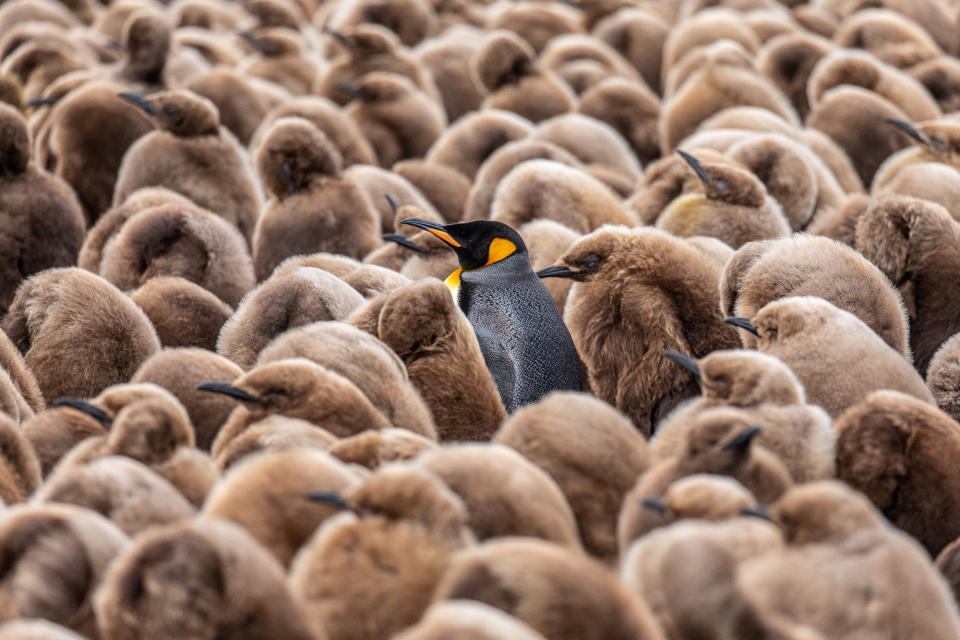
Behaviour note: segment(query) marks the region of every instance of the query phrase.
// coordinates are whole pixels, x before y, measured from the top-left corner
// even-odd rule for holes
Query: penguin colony
[[[0,4],[0,640],[959,640],[960,621],[960,0],[8,0]]]

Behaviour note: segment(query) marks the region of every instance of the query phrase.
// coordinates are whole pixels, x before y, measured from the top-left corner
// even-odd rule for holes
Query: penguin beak
[[[663,356],[691,372],[698,380],[702,382],[701,372],[695,360],[689,356],[672,350],[663,350]]]
[[[358,98],[360,93],[358,88],[354,84],[350,83],[343,82],[335,83],[335,87],[339,90],[347,94],[353,99]]]
[[[332,491],[317,491],[306,494],[306,499],[312,502],[317,502],[336,509],[343,510],[352,510],[351,506],[338,492]]]
[[[711,180],[697,159],[688,153],[678,149],[677,154],[694,170],[698,177],[704,184],[708,188],[712,187],[712,182]]]
[[[263,403],[263,400],[243,390],[224,382],[208,382],[197,385],[196,389],[226,395],[245,402]]]
[[[462,245],[453,238],[445,229],[445,225],[420,218],[412,217],[401,219],[400,223],[416,227],[428,231],[439,238],[451,247],[460,248]]]
[[[107,425],[112,424],[112,418],[102,410],[81,399],[65,397],[61,397],[56,399],[52,404],[56,407],[69,407],[89,415],[102,424]]]
[[[659,499],[650,497],[651,498],[645,498],[641,500],[641,505],[645,508],[658,514],[662,517],[666,517],[667,513],[667,508]]]
[[[568,278],[577,276],[578,274],[566,267],[556,266],[550,266],[535,272],[540,279],[552,277],[564,277]]]
[[[154,106],[142,96],[132,93],[123,92],[116,95],[121,98],[140,108],[150,115],[153,116],[157,116],[158,112]]]
[[[329,27],[323,27],[323,32],[331,37],[344,47],[348,49],[353,49],[352,45],[348,38],[342,33]]]
[[[892,125],[906,134],[911,138],[923,145],[927,146],[929,143],[911,124],[905,121],[893,118],[886,118],[885,120],[887,123]]]
[[[723,322],[748,331],[759,338],[760,334],[757,328],[750,323],[749,319],[742,317],[728,317],[724,318]]]
[[[776,525],[776,523],[772,518],[767,508],[761,505],[754,507],[745,507],[739,510],[738,514],[742,516],[758,518]]]
[[[389,205],[391,209],[391,212],[395,217],[398,210],[399,206],[395,199],[389,194],[384,194],[384,196]]]
[[[388,242],[392,242],[418,253],[423,254],[428,254],[427,250],[417,245],[407,238],[407,237],[400,234],[389,233],[382,235],[382,239]]]
[[[44,106],[51,106],[57,103],[59,99],[53,98],[39,98],[39,97],[28,101],[22,105],[24,109],[36,108]]]
[[[763,427],[759,426],[753,426],[746,429],[735,437],[723,447],[723,451],[745,451],[749,446],[753,439],[763,431]]]

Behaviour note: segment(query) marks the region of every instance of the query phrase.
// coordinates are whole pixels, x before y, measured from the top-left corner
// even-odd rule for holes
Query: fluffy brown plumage
[[[476,175],[479,168],[498,148],[510,142],[527,136],[533,129],[532,123],[513,113],[497,110],[483,110],[462,117],[446,129],[427,154],[426,159],[455,169],[472,180]]]
[[[419,623],[396,636],[396,640],[441,640],[452,637],[462,640],[499,640],[503,638],[509,638],[513,640],[544,640],[541,635],[517,619],[490,606],[479,602],[464,600],[437,602],[425,612]]]
[[[233,309],[211,292],[194,283],[179,277],[158,277],[149,279],[144,285],[129,293],[131,298],[144,312],[153,324],[161,344],[165,347],[198,347],[211,351],[215,350],[218,337],[222,326],[233,313]]]
[[[327,452],[346,463],[358,464],[373,470],[386,463],[412,460],[424,451],[436,446],[436,442],[406,429],[389,428],[376,431],[370,430],[344,438],[329,446]]]

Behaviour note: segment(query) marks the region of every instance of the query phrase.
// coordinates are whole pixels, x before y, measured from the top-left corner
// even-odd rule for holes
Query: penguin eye
[[[720,178],[713,179],[713,184],[717,191],[721,192],[725,192],[729,189],[729,185],[724,179]]]
[[[280,398],[283,394],[279,391],[270,391],[262,395],[262,398],[270,402],[274,402]]]
[[[590,254],[581,262],[580,266],[583,271],[593,271],[600,265],[601,259],[598,255]]]
[[[167,116],[172,118],[180,115],[180,110],[172,106],[168,106],[163,108],[163,113]]]
[[[763,333],[762,337],[770,339],[776,339],[778,336],[778,328],[767,328]]]
[[[948,151],[946,142],[944,139],[937,137],[930,137],[929,142],[937,151],[944,152]]]

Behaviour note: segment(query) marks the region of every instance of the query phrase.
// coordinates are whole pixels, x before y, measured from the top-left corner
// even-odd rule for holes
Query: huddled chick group
[[[960,0],[112,0],[8,0],[0,5],[0,640],[959,640],[960,631]]]

